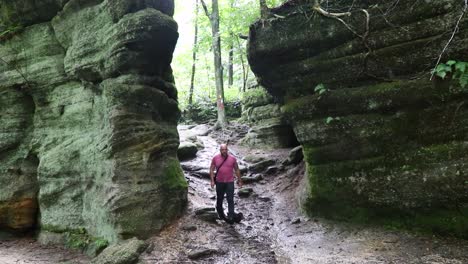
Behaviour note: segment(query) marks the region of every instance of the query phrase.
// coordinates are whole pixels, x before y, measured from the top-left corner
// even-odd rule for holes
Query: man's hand
[[[214,188],[215,184],[215,181],[213,180],[211,180],[211,188]]]
[[[243,184],[243,182],[239,179],[237,182],[239,188],[242,188]]]

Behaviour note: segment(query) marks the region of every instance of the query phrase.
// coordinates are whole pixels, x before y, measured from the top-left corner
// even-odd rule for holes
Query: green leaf
[[[465,72],[466,68],[468,63],[466,62],[459,62],[455,64],[455,70],[462,72]]]
[[[333,117],[327,117],[326,122],[326,124],[330,124],[334,119]]]
[[[445,63],[450,66],[455,64],[458,62],[454,60],[450,60]]]
[[[459,79],[459,82],[462,88],[465,89],[465,88],[468,84],[468,73],[464,73]]]
[[[442,63],[438,65],[437,66],[435,70],[437,72],[444,72],[445,70],[446,65]]]
[[[324,83],[321,83],[319,84],[315,87],[314,92],[320,91],[321,90],[325,90],[326,89],[324,85],[322,84]]]
[[[439,71],[435,74],[438,76],[442,78],[443,79],[444,79],[447,73],[444,71]]]

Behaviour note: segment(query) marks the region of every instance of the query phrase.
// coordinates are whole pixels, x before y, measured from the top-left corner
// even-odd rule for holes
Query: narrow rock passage
[[[198,132],[202,135],[196,138],[205,147],[199,151],[196,158],[182,163],[189,185],[189,205],[187,214],[176,223],[152,239],[154,247],[153,251],[141,257],[148,263],[273,263],[277,263],[272,240],[268,230],[273,224],[273,219],[269,218],[270,214],[269,208],[272,208],[271,198],[254,194],[246,198],[241,198],[235,194],[236,211],[244,213],[245,220],[238,224],[231,225],[216,219],[216,213],[208,214],[203,217],[196,217],[196,211],[202,209],[214,209],[215,199],[215,191],[210,187],[208,170],[212,157],[219,152],[217,141],[203,132]],[[180,130],[182,141],[187,137],[183,129]],[[239,158],[241,168],[246,166]],[[237,153],[234,148],[231,153]]]
[[[189,184],[189,203],[187,213],[177,221],[149,240],[152,245],[140,258],[142,263],[261,263],[298,264],[309,263],[313,264],[362,263],[460,264],[468,263],[468,241],[458,239],[434,237],[384,229],[380,227],[373,227],[330,221],[320,218],[309,218],[302,215],[297,207],[297,194],[303,185],[304,165],[286,167],[276,166],[276,170],[270,170],[260,173],[254,173],[259,162],[252,159],[273,160],[277,164],[287,157],[289,150],[275,150],[269,151],[238,146],[237,139],[244,133],[246,128],[241,126],[230,127],[228,131],[212,131],[205,125],[180,127],[181,140],[189,140],[205,146],[197,154],[195,159],[182,162],[182,166]],[[241,212],[245,215],[245,220],[238,224],[231,225],[216,219],[213,211],[215,202],[215,192],[209,187],[208,168],[211,159],[218,151],[219,142],[231,139],[230,151],[237,156],[245,176],[255,178],[260,175],[254,182],[245,184],[245,188],[253,188],[250,196],[243,198],[235,195],[236,211]],[[89,257],[72,250],[49,246],[42,246],[32,239],[7,239],[0,234],[0,264],[21,263],[42,264],[69,263],[89,263]]]
[[[209,131],[208,127],[200,126],[185,126],[180,128],[181,140],[190,140],[204,146],[195,159],[181,162],[189,184],[189,207],[185,216],[153,239],[154,249],[142,257],[148,263],[320,263],[446,263],[457,264],[468,263],[468,241],[411,234],[403,231],[392,231],[377,227],[373,227],[336,222],[318,218],[309,218],[301,215],[297,203],[297,195],[303,185],[304,165],[300,164],[295,167],[278,167],[270,173],[261,172],[262,180],[244,185],[253,189],[253,193],[246,198],[235,197],[236,211],[244,213],[246,219],[242,223],[231,226],[224,222],[214,219],[215,214],[202,214],[206,218],[195,216],[199,209],[207,210],[214,209],[215,193],[209,186],[208,166],[212,157],[218,153],[218,144],[230,139],[230,150],[240,161],[241,169],[250,166],[249,170],[243,169],[243,175],[259,176],[250,170],[256,165],[244,161],[248,156],[268,160],[274,160],[277,165],[286,158],[289,150],[278,150],[268,151],[238,146],[236,143],[245,128],[235,125],[226,131]]]

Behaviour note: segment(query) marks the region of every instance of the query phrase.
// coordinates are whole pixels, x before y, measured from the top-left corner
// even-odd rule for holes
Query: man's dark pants
[[[223,219],[224,218],[225,218],[223,207],[223,203],[224,195],[226,194],[228,205],[228,218],[233,218],[234,216],[234,182],[216,182],[216,192],[217,196],[216,209],[219,217]]]

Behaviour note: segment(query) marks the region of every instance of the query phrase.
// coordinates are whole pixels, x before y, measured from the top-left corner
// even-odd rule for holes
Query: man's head
[[[220,152],[223,157],[227,157],[228,153],[228,149],[227,144],[221,144],[220,147]]]

